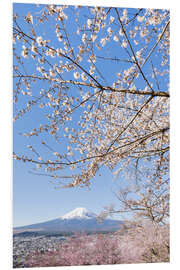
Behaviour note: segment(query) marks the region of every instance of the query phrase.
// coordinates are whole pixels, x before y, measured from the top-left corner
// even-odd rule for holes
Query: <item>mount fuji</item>
[[[63,219],[89,219],[96,218],[96,214],[87,210],[86,208],[77,208],[72,211],[68,213],[61,217]]]
[[[82,207],[78,208],[77,208],[70,212],[56,219],[51,220],[44,222],[29,225],[20,227],[16,227],[13,229],[14,233],[15,234],[27,232],[48,233],[60,233],[64,232],[68,233],[79,232],[85,231],[83,232],[97,232],[104,231],[102,232],[114,231],[118,230],[122,226],[123,222],[119,220],[107,219],[106,219],[100,223],[97,220],[97,216],[95,213],[91,212],[86,209]]]

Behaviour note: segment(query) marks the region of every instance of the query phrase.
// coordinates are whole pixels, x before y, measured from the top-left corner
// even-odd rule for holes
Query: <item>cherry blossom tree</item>
[[[120,187],[120,192],[116,194],[120,201],[120,212],[133,211],[147,217],[156,222],[164,222],[168,219],[169,207],[169,64],[169,45],[170,25],[169,10],[116,8],[112,7],[95,7],[44,5],[29,5],[29,9],[25,17],[17,13],[13,14],[13,36],[14,120],[15,124],[36,114],[41,115],[42,122],[37,120],[33,122],[34,126],[29,126],[29,130],[21,130],[22,134],[28,141],[28,148],[24,153],[14,152],[14,159],[35,164],[34,173],[47,175],[57,181],[60,186],[64,187],[89,186],[101,167],[108,167],[117,178],[121,176],[127,184]]]
[[[169,262],[169,230],[168,225],[163,227],[155,226],[151,223],[147,223],[142,225],[138,224],[134,224],[133,229],[132,226],[128,228],[126,233],[124,234],[117,232],[110,235],[90,235],[82,234],[71,237],[61,243],[57,251],[48,251],[43,254],[35,250],[34,252],[29,254],[25,260],[24,267],[60,266],[87,265],[123,264],[132,263],[150,263]]]

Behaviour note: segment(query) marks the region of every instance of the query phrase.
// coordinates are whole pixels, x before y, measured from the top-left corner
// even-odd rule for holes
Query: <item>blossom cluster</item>
[[[88,186],[99,170],[104,166],[111,170],[118,171],[117,178],[123,172],[123,177],[128,179],[133,177],[133,181],[139,181],[138,187],[144,181],[142,193],[147,197],[148,180],[153,184],[154,190],[154,197],[169,185],[169,93],[169,10],[137,9],[115,8],[101,7],[73,7],[54,5],[42,6],[37,12],[38,16],[28,11],[23,20],[16,14],[14,18],[13,36],[14,72],[14,100],[16,108],[14,118],[15,122],[29,113],[38,112],[41,116],[42,122],[34,121],[28,130],[21,132],[28,140],[32,140],[33,147],[29,149],[28,155],[18,154],[19,150],[15,150],[16,159],[30,162],[37,165],[36,169],[53,177],[60,180],[59,185],[67,187]],[[156,208],[168,212],[168,205],[163,200],[168,201],[167,188],[162,201],[158,198]],[[49,39],[53,34],[43,29],[54,29],[54,37]],[[139,200],[143,207],[148,204],[140,198]]]
[[[143,225],[139,224],[132,225],[128,227],[123,231],[121,230],[113,234],[96,234],[89,235],[83,234],[77,234],[65,241],[60,245],[59,250],[46,252],[45,254],[38,253],[30,254],[25,262],[26,267],[59,266],[95,265],[114,264],[140,263],[169,262],[169,227],[156,227],[151,224],[147,224]]]

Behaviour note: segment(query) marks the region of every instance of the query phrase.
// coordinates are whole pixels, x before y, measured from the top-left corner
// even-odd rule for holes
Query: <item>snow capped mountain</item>
[[[86,209],[82,207],[79,207],[68,213],[56,219],[51,220],[39,223],[14,228],[14,234],[17,234],[27,232],[35,232],[39,234],[68,232],[79,232],[86,231],[84,232],[111,231],[116,231],[122,226],[123,222],[119,220],[105,219],[103,222],[99,223],[98,222],[96,218],[97,215],[95,213],[91,212]]]
[[[77,208],[61,217],[61,219],[87,219],[96,218],[96,214],[87,210],[86,208],[80,207],[82,208]]]

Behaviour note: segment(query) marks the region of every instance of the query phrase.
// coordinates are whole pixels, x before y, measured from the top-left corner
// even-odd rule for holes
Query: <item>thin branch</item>
[[[73,176],[65,176],[67,175],[63,176],[53,175],[49,174],[37,173],[30,171],[28,171],[29,173],[34,175],[43,176],[51,177],[57,179],[57,178],[60,179],[73,179]]]
[[[148,59],[151,55],[161,40],[168,27],[170,23],[170,21],[168,21],[161,34],[156,43],[152,48],[148,55],[144,61],[141,67],[143,67],[147,61]]]

